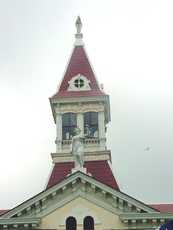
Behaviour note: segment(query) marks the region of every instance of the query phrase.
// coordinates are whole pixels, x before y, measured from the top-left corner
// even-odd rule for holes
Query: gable
[[[121,222],[118,215],[115,214],[91,202],[84,198],[80,197],[77,198],[69,202],[65,205],[55,210],[46,216],[42,218],[41,224],[41,228],[47,229],[46,228],[58,229],[65,228],[65,224],[66,220],[69,216],[73,216],[76,220],[78,225],[82,225],[83,221],[86,216],[92,216],[94,220],[96,226],[99,226],[99,228],[104,229],[113,229],[116,225],[116,228],[120,228],[124,226]]]
[[[87,175],[80,172],[76,172],[68,177],[58,184],[44,191],[16,207],[3,215],[2,214],[2,218],[31,217],[42,217],[46,215],[59,207],[64,205],[79,196],[82,196],[93,203],[97,204],[98,206],[103,207],[110,211],[114,213],[133,212],[133,213],[148,212],[156,212],[155,210],[146,205],[123,193],[113,189],[97,181],[93,178]]]
[[[44,191],[32,198],[28,200],[6,213],[0,217],[0,226],[1,222],[5,225],[11,223],[17,223],[25,225],[35,225],[40,227],[40,223],[44,223],[45,228],[50,222],[61,225],[66,218],[65,214],[72,215],[76,215],[81,213],[79,220],[80,223],[84,215],[88,215],[88,214],[92,206],[92,214],[98,223],[98,225],[102,215],[106,215],[106,219],[115,220],[117,225],[130,226],[135,226],[140,225],[140,227],[147,224],[149,226],[159,224],[171,219],[173,215],[168,213],[163,214],[135,199],[121,192],[111,188],[97,181],[92,177],[78,171],[68,177],[58,184]],[[61,222],[59,222],[59,209],[65,216],[61,216]],[[84,214],[79,210],[83,209],[83,213]],[[72,205],[75,210],[73,212]],[[99,216],[95,214],[100,213]],[[63,229],[63,226],[59,229]]]

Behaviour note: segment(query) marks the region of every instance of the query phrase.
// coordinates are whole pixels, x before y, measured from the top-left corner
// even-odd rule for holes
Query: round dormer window
[[[79,78],[75,80],[74,83],[75,87],[80,88],[82,88],[84,85],[84,80]]]
[[[86,91],[91,90],[90,85],[89,86],[90,81],[85,76],[81,74],[78,74],[73,77],[71,79],[68,83],[69,84],[68,91]]]

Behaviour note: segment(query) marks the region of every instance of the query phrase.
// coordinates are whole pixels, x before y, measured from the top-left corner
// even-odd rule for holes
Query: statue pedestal
[[[74,173],[78,171],[83,172],[81,173],[87,174],[87,172],[86,168],[82,167],[76,167],[72,169],[72,173]]]

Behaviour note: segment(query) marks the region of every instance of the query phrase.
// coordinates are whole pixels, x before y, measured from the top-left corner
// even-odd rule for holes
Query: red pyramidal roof
[[[173,204],[148,204],[153,208],[159,210],[159,211],[165,213],[163,212],[169,213],[173,213]]]
[[[10,210],[6,209],[1,209],[0,212],[0,216],[4,214]]]
[[[100,88],[90,64],[84,48],[83,45],[79,45],[81,46],[75,46],[72,53],[70,60],[61,83],[58,92],[51,98],[66,97],[70,97],[89,96],[100,96],[105,95],[103,91]],[[68,89],[69,85],[69,81],[74,77],[78,75],[79,74],[80,74],[86,77],[89,81],[90,90],[82,91],[84,90],[74,91],[69,91]]]
[[[86,161],[84,165],[84,166],[87,170],[87,173],[90,173],[92,177],[100,182],[109,186],[119,191],[119,187],[114,177],[110,167],[107,161],[105,160],[101,160],[97,161]],[[74,166],[74,162],[63,162],[61,163],[55,163],[54,167],[48,182],[47,187],[48,188],[49,188],[58,183],[62,181],[67,175],[71,174],[72,171],[71,171]]]

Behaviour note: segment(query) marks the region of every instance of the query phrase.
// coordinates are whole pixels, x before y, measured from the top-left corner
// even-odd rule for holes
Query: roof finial
[[[83,34],[81,32],[82,28],[82,24],[80,16],[78,16],[75,24],[77,33],[75,34],[76,42],[75,40],[75,45],[79,46],[82,45],[83,45],[83,40],[82,42]]]
[[[75,24],[76,25],[77,33],[78,34],[82,33],[81,32],[82,27],[82,23],[80,17],[81,16],[78,16]]]

